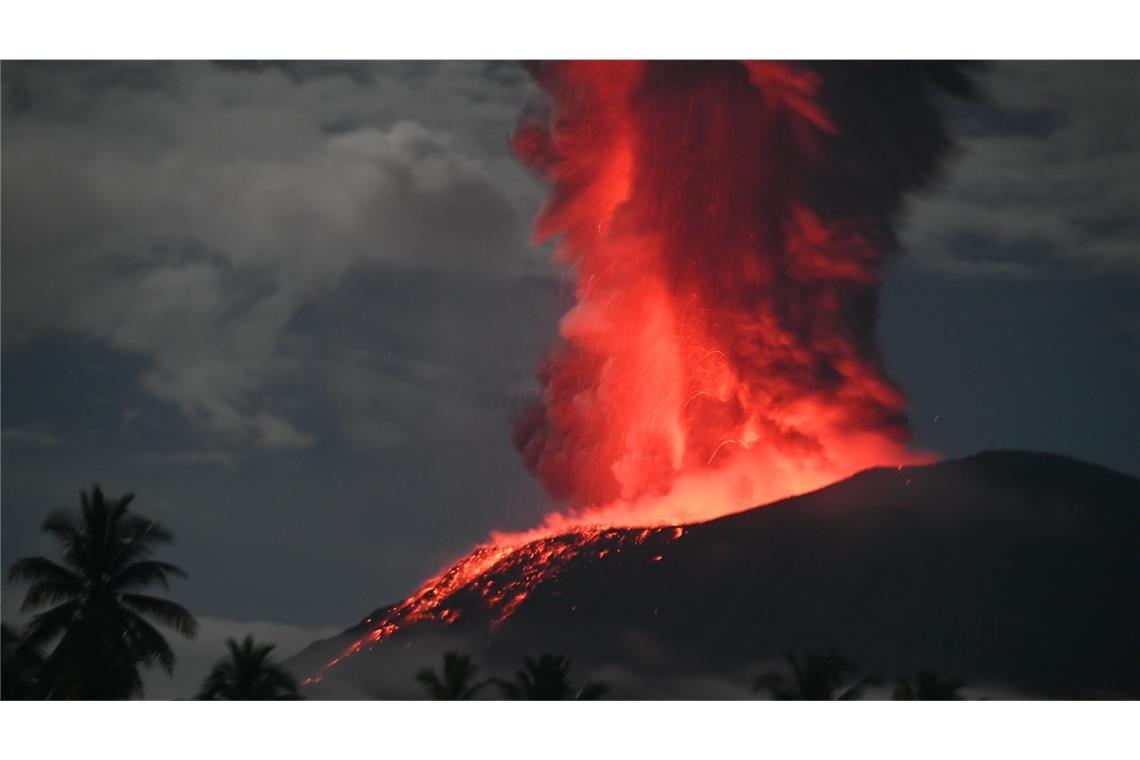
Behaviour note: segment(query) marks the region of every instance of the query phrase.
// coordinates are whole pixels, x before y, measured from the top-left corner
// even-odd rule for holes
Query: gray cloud
[[[332,69],[304,75],[277,68],[228,68],[199,64],[153,66],[144,78],[135,67],[94,66],[20,67],[5,77],[5,103],[15,116],[4,123],[4,327],[67,328],[150,360],[141,384],[156,397],[173,404],[202,427],[277,448],[304,448],[315,440],[266,389],[295,372],[300,357],[286,355],[280,344],[299,308],[336,288],[348,273],[369,265],[509,273],[535,266],[526,246],[526,217],[518,175],[502,177],[506,165],[479,154],[488,138],[456,138],[448,121],[460,109],[467,119],[495,116],[503,145],[507,137],[503,106],[468,93],[477,80],[486,94],[508,89],[516,100],[526,80],[484,81],[479,67],[441,67],[420,71],[417,76],[453,79],[431,106],[413,96],[409,83],[365,69]],[[398,119],[371,105],[374,100],[402,114]]]
[[[916,262],[951,274],[1025,276],[1140,272],[1140,196],[1135,179],[1140,175],[1140,98],[1136,85],[1140,69],[1133,63],[1037,63],[995,63],[984,77],[990,103],[961,109],[957,116],[961,150],[944,184],[915,205],[904,239]]]
[[[1,435],[3,441],[10,444],[35,448],[50,448],[62,444],[62,438],[45,423],[36,422],[31,424],[4,427]]]
[[[368,271],[430,270],[450,276],[546,274],[545,263],[527,244],[527,228],[542,191],[505,149],[511,123],[535,92],[521,68],[512,64],[346,63],[330,64],[13,64],[5,67],[3,318],[6,344],[56,327],[72,331],[146,360],[139,382],[153,397],[172,404],[217,446],[253,441],[270,449],[311,447],[319,432],[300,423],[299,394],[310,395],[313,381],[329,381],[349,437],[368,447],[403,445],[408,436],[387,414],[366,413],[391,398],[428,400],[465,386],[472,364],[404,355],[407,364],[380,372],[343,352],[315,377],[311,369],[318,350],[296,327],[297,315],[310,305],[340,297],[344,284]],[[905,239],[916,263],[954,274],[1034,275],[1070,271],[1135,271],[1140,154],[1133,65],[1000,64],[986,76],[992,102],[957,114],[963,149],[943,187],[915,205]],[[510,378],[484,366],[484,377],[516,387],[530,367],[517,367]],[[402,329],[415,333],[433,326],[404,310]],[[353,350],[367,353],[375,343],[362,336]]]
[[[534,88],[515,64],[435,63],[35,65],[5,62],[3,144],[4,558],[56,551],[37,528],[50,509],[75,507],[77,490],[97,480],[111,493],[136,491],[139,511],[168,523],[179,538],[168,557],[192,573],[171,595],[213,620],[279,620],[303,626],[351,620],[403,595],[494,528],[530,528],[549,506],[510,446],[509,421],[571,290],[525,242],[542,189],[508,154],[507,135]],[[1001,64],[989,75],[993,103],[954,115],[964,148],[945,183],[914,208],[906,263],[889,276],[883,322],[887,359],[911,397],[919,444],[949,454],[1014,444],[1055,449],[1135,472],[1129,363],[1136,356],[1134,287],[1084,272],[1125,272],[1135,234],[1117,214],[1135,214],[1134,93],[1080,65]],[[221,636],[203,642],[200,671],[221,652]],[[1127,343],[1111,330],[1130,326]]]

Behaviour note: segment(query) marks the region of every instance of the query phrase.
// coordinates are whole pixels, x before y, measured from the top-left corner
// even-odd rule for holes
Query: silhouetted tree
[[[138,668],[157,664],[171,674],[176,659],[167,640],[150,621],[168,626],[187,637],[195,636],[197,625],[190,613],[175,602],[137,592],[156,583],[168,588],[169,576],[186,577],[179,567],[150,558],[156,547],[174,540],[165,526],[130,512],[131,495],[108,501],[96,484],[89,495],[82,491],[80,512],[57,511],[48,516],[42,528],[60,544],[63,554],[60,564],[43,556],[20,559],[10,567],[10,580],[31,582],[23,604],[25,610],[56,604],[33,618],[24,633],[25,645],[37,651],[58,639],[54,649],[46,656],[42,670],[42,695],[48,699],[124,699],[142,695],[142,683]]]
[[[40,685],[43,662],[42,655],[38,649],[28,644],[19,630],[7,624],[0,624],[0,636],[2,652],[2,663],[0,663],[0,675],[2,679],[0,690],[0,700],[24,700],[41,698]]]
[[[196,698],[203,700],[280,700],[301,698],[296,680],[287,670],[277,663],[272,655],[274,644],[256,644],[251,635],[247,635],[240,644],[234,639],[226,639],[227,655],[217,662],[203,682],[201,689]]]
[[[964,685],[956,678],[945,678],[930,670],[920,670],[913,680],[903,677],[897,678],[892,696],[893,700],[941,700],[946,701],[963,699],[960,690]]]
[[[475,681],[478,668],[469,656],[446,651],[443,655],[442,675],[429,668],[420,669],[415,676],[416,680],[424,686],[433,700],[466,700],[471,699],[488,684],[489,680]]]
[[[570,661],[563,655],[543,654],[536,659],[529,656],[524,658],[524,668],[516,672],[514,682],[495,680],[502,692],[507,699],[528,700],[593,700],[601,698],[608,690],[608,686],[600,682],[588,682],[578,689],[572,686],[569,679]]]
[[[810,650],[801,657],[790,651],[784,653],[791,672],[769,671],[756,678],[753,688],[754,692],[767,691],[774,700],[850,700],[859,699],[865,687],[880,682],[875,676],[867,676],[844,688],[848,676],[858,672],[857,666],[835,650]]]

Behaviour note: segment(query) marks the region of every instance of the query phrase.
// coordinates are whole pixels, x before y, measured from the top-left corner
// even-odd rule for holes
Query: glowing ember
[[[546,66],[536,75],[554,102],[549,124],[526,124],[516,135],[517,150],[553,184],[553,198],[539,220],[538,238],[559,238],[558,261],[575,269],[577,305],[560,322],[562,341],[539,370],[543,398],[517,422],[515,440],[527,465],[568,509],[550,517],[545,528],[558,531],[580,524],[652,525],[703,520],[821,487],[869,466],[919,461],[903,447],[909,435],[902,394],[885,376],[873,336],[874,315],[883,259],[867,219],[816,210],[815,188],[837,130],[815,97],[821,80],[809,71],[771,63],[566,62]]]
[[[461,616],[455,597],[475,593],[498,623],[513,615],[534,591],[577,557],[604,562],[627,541],[681,540],[682,526],[819,488],[870,466],[926,461],[904,447],[909,435],[902,394],[887,378],[875,343],[874,324],[884,256],[891,243],[890,223],[905,192],[924,182],[945,144],[931,144],[903,157],[904,170],[879,183],[875,200],[851,174],[881,158],[835,161],[842,131],[821,96],[824,80],[807,68],[769,63],[562,62],[535,69],[552,102],[549,121],[525,123],[515,135],[515,150],[550,181],[553,197],[539,219],[537,238],[558,240],[557,262],[572,269],[577,303],[560,322],[561,340],[539,368],[541,399],[516,422],[514,439],[526,464],[564,507],[550,514],[540,528],[523,534],[497,534],[403,601],[330,665],[421,620],[451,625]],[[928,107],[915,117],[936,120]]]
[[[459,610],[444,605],[460,594],[477,596],[498,624],[510,617],[537,586],[554,578],[572,559],[590,554],[600,561],[612,552],[619,552],[626,541],[644,543],[652,534],[673,542],[685,535],[682,528],[664,527],[637,531],[591,528],[514,544],[484,544],[437,576],[429,580],[413,595],[397,605],[379,621],[367,620],[371,631],[324,667],[324,672],[366,647],[381,643],[412,624],[430,621],[449,626],[460,618]],[[305,684],[321,681],[322,675],[306,679]],[[508,578],[506,582],[496,586],[495,578]]]

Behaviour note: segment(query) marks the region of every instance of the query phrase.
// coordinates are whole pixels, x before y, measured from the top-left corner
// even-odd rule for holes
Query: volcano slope
[[[1015,451],[996,451],[925,466],[868,470],[821,490],[701,524],[649,531],[622,529],[552,540],[574,546],[537,578],[529,561],[506,558],[446,600],[447,613],[406,625],[380,643],[365,647],[322,672],[323,666],[372,629],[393,608],[382,608],[338,637],[313,644],[288,663],[300,674],[321,676],[305,689],[310,698],[422,697],[412,676],[418,667],[437,666],[441,650],[471,653],[487,675],[510,676],[525,653],[558,652],[572,657],[576,677],[605,679],[614,698],[688,698],[749,696],[748,684],[787,649],[837,648],[868,671],[888,678],[927,667],[965,680],[968,694],[1051,698],[1140,696],[1140,480],[1062,456]],[[487,589],[510,589],[509,599],[496,602]]]

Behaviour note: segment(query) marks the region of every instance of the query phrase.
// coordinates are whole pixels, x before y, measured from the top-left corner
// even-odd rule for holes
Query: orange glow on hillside
[[[836,129],[816,95],[821,81],[809,70],[773,63],[561,62],[537,69],[536,77],[552,100],[549,118],[521,125],[513,141],[518,154],[547,178],[553,193],[537,224],[537,238],[557,241],[556,261],[572,273],[577,302],[559,323],[560,340],[539,367],[540,399],[516,421],[514,440],[525,462],[561,506],[533,531],[499,534],[422,586],[329,666],[422,620],[451,625],[463,615],[452,599],[476,592],[495,620],[504,621],[525,604],[535,588],[578,556],[602,563],[627,540],[645,540],[652,534],[679,541],[687,525],[820,488],[870,466],[914,464],[930,458],[908,450],[904,395],[886,376],[873,336],[883,257],[870,231],[874,224],[820,207],[814,187]],[[647,526],[637,535],[615,529]],[[493,579],[514,578],[500,588]]]

